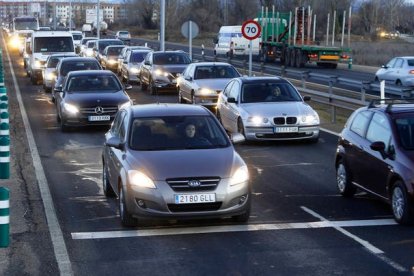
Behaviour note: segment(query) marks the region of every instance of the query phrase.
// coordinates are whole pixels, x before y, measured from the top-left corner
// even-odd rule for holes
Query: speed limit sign
[[[253,40],[259,37],[261,33],[261,28],[258,22],[257,22],[253,20],[247,20],[249,21],[245,21],[242,26],[242,36],[249,40]]]

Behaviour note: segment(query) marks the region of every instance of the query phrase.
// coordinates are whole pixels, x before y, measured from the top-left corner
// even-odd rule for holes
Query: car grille
[[[213,203],[205,203],[185,204],[168,204],[168,207],[171,212],[192,212],[211,211],[215,211],[221,208],[222,202],[215,202]]]
[[[175,178],[167,179],[166,181],[169,185],[174,191],[210,191],[215,190],[221,178],[217,177],[200,177],[198,178]],[[200,186],[195,187],[191,187],[188,183],[192,180],[197,180],[200,182]]]
[[[115,115],[118,110],[118,107],[116,106],[95,106],[93,107],[84,107],[80,108],[80,112],[85,115]],[[96,111],[98,107],[100,107],[102,108],[102,112],[98,113]]]
[[[261,135],[256,137],[260,138],[267,139],[276,139],[278,138],[283,139],[296,138],[300,138],[309,137],[313,135],[313,133],[307,134],[304,132],[300,133],[283,133],[265,134],[259,134]]]
[[[295,117],[276,117],[273,119],[274,123],[274,124],[279,125],[283,125],[288,124],[288,125],[292,124],[296,124],[297,122],[297,118]]]

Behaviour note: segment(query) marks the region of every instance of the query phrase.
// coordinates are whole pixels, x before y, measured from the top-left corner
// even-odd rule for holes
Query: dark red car
[[[350,117],[340,135],[337,148],[335,162],[338,189],[343,196],[352,197],[359,188],[384,200],[391,204],[392,209],[395,220],[401,224],[412,224],[414,220],[414,100],[383,100],[383,102],[374,101],[367,107],[363,107],[355,111]]]

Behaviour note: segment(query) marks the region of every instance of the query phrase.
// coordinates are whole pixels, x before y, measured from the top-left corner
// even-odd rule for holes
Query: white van
[[[27,71],[30,76],[32,84],[36,84],[42,80],[42,70],[44,67],[48,56],[55,53],[60,53],[64,54],[75,53],[75,51],[72,34],[70,32],[62,31],[39,31],[33,33],[31,39],[30,48],[28,52],[28,58]]]
[[[233,56],[231,55],[240,56],[249,55],[249,40],[243,37],[241,29],[242,27],[240,24],[235,26],[222,26],[219,31],[217,38],[215,42],[214,54],[218,55]],[[260,39],[258,38],[254,40],[253,39],[252,44],[253,56],[257,57],[259,55],[259,51]]]

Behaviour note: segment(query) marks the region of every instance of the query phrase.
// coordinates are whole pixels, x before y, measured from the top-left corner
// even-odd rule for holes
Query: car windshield
[[[198,66],[195,73],[195,78],[193,79],[206,79],[227,78],[231,78],[240,77],[240,75],[233,66]]]
[[[68,81],[67,90],[69,92],[94,92],[98,93],[103,92],[116,92],[122,90],[121,86],[114,76],[110,75],[84,75],[80,76],[75,76],[71,77]]]
[[[78,61],[74,62],[65,62],[61,65],[60,72],[62,76],[66,76],[69,72],[73,71],[86,70],[99,70],[101,69],[97,61]]]
[[[215,120],[210,116],[165,116],[163,117],[155,117],[135,118],[132,123],[130,132],[129,145],[131,149],[143,151],[179,150],[190,149],[206,149],[221,148],[231,146],[226,135]]]
[[[47,66],[45,67],[50,68],[56,68],[56,67],[58,63],[62,58],[63,57],[51,57],[48,61]]]
[[[148,52],[132,52],[130,58],[130,62],[135,63],[139,63],[143,61]]]
[[[395,120],[395,121],[397,128],[399,138],[403,148],[407,150],[414,150],[414,116],[410,116],[412,117],[403,118],[399,118]]]
[[[119,35],[124,36],[130,35],[129,34],[129,32],[125,31],[121,31],[120,30]]]
[[[71,37],[36,37],[34,43],[35,47],[34,48],[34,52],[74,52],[73,38]]]
[[[251,83],[243,85],[242,89],[241,98],[241,102],[244,103],[269,102],[289,102],[302,101],[302,100],[299,94],[291,84],[287,83],[275,83],[261,82],[259,83]]]
[[[187,64],[191,63],[191,61],[187,55],[183,53],[157,53],[159,54],[154,54],[154,64],[159,65],[178,64]]]

